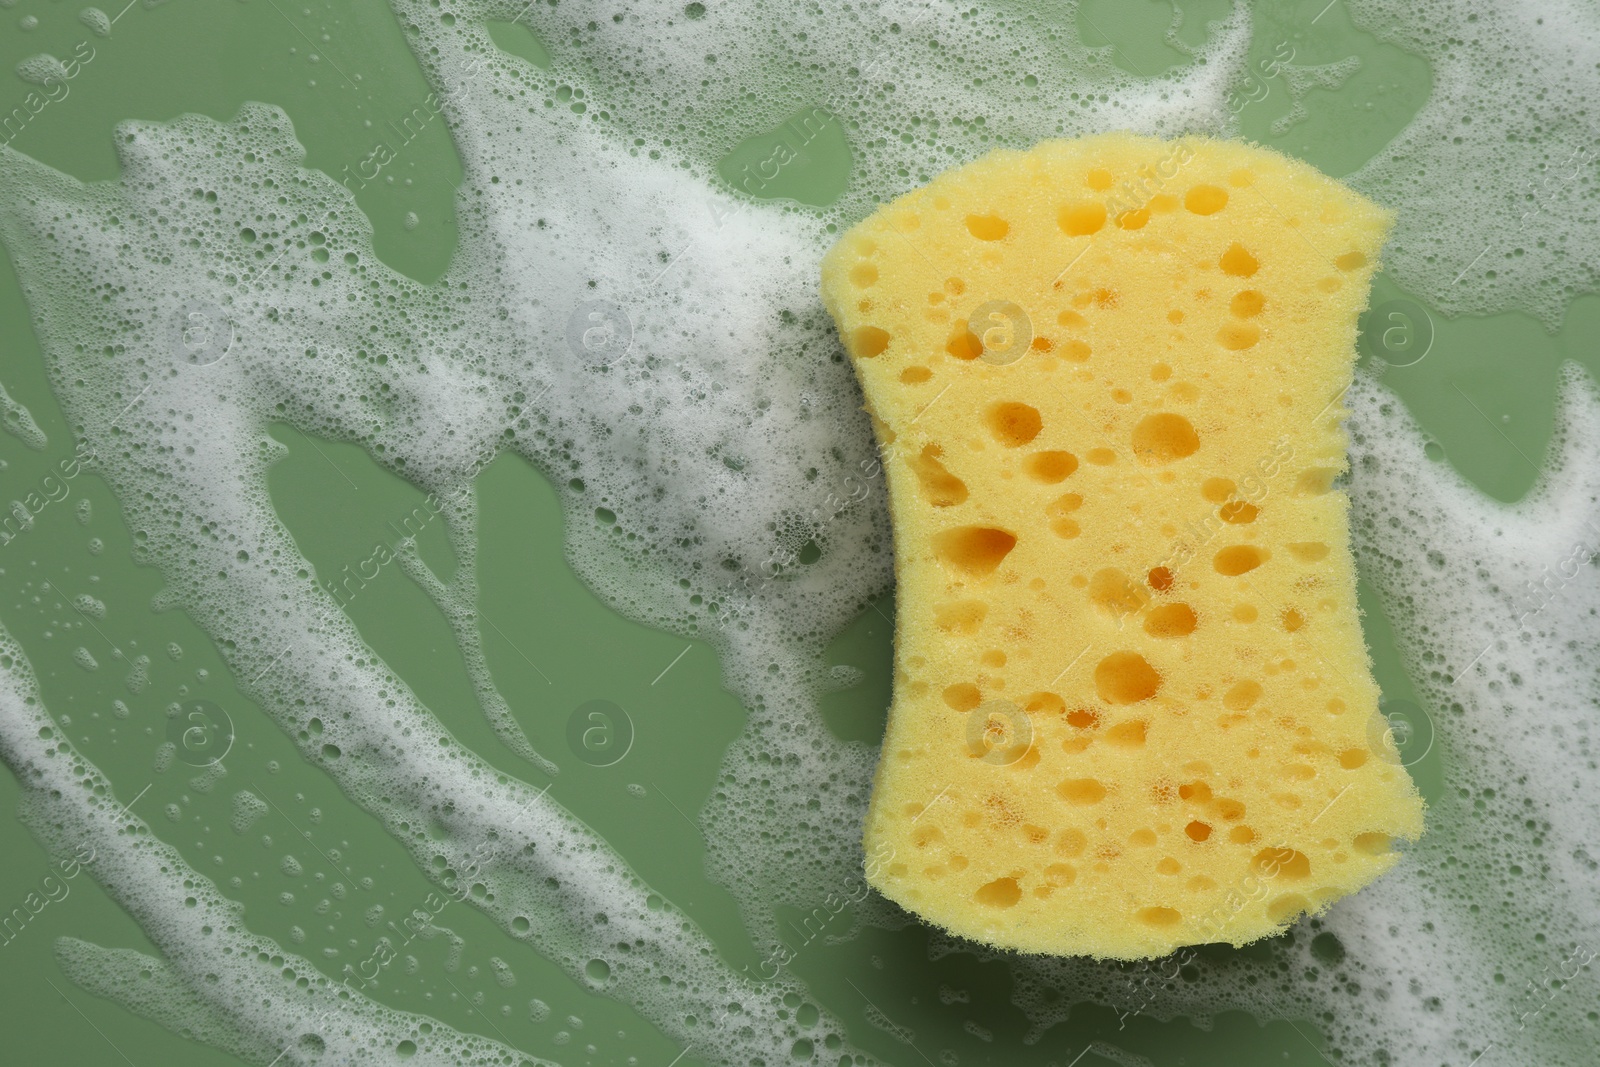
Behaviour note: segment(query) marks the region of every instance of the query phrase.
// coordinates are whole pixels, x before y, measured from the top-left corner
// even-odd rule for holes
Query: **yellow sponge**
[[[898,579],[895,691],[865,835],[873,883],[890,898],[957,935],[1029,952],[1137,959],[1204,942],[1248,943],[1369,883],[1397,860],[1390,841],[1420,834],[1423,805],[1384,730],[1359,621],[1345,497],[1335,484],[1346,465],[1342,394],[1351,381],[1356,323],[1389,222],[1385,212],[1306,165],[1245,144],[1199,140],[1172,143],[1116,134],[993,153],[883,207],[844,236],[824,259],[822,292],[857,368],[889,481]]]

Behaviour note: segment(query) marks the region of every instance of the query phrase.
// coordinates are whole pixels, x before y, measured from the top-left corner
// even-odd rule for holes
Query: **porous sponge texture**
[[[1173,142],[1116,134],[993,153],[883,207],[842,237],[823,262],[822,294],[850,353],[875,424],[891,497],[898,587],[894,697],[865,832],[872,883],[892,900],[957,934],[1004,948],[1129,959],[1162,955],[1184,944],[1254,941],[1370,882],[1397,860],[1391,843],[1421,833],[1423,805],[1384,728],[1360,626],[1348,532],[1342,395],[1352,379],[1356,325],[1390,220],[1384,211],[1306,165],[1253,146],[1205,140]]]

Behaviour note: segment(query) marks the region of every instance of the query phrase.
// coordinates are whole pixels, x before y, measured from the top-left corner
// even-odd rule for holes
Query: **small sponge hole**
[[[970,234],[979,240],[993,242],[1005,238],[1009,231],[1009,224],[1004,218],[993,215],[968,214],[965,220],[966,226]]]
[[[1156,906],[1139,909],[1134,916],[1141,922],[1147,925],[1159,928],[1166,928],[1178,925],[1182,919],[1181,913],[1173,908]]]
[[[1105,656],[1095,668],[1094,679],[1097,691],[1103,701],[1115,705],[1126,705],[1149,699],[1157,693],[1162,684],[1160,674],[1137,652],[1121,651]]]
[[[1016,545],[1016,535],[997,528],[966,526],[940,532],[933,537],[932,545],[935,555],[948,566],[971,577],[980,578],[992,574]]]
[[[1205,216],[1214,214],[1222,210],[1228,204],[1228,193],[1223,188],[1203,183],[1192,188],[1185,194],[1184,205],[1186,209],[1195,214]]]
[[[1020,447],[1031,442],[1042,431],[1042,419],[1038,410],[1030,405],[1018,402],[1000,402],[991,406],[985,413],[986,424],[995,438],[1008,447]]]
[[[1236,242],[1224,252],[1220,259],[1219,264],[1224,273],[1236,277],[1249,277],[1254,275],[1259,267],[1259,261],[1249,252]]]
[[[892,337],[887,331],[875,326],[860,326],[850,334],[850,352],[857,358],[873,358],[883,353],[888,347]]]
[[[1064,451],[1043,451],[1030,456],[1023,462],[1023,469],[1029,477],[1046,484],[1057,484],[1072,474],[1078,469],[1078,460],[1072,453]]]
[[[974,894],[974,900],[978,903],[989,907],[1005,909],[1015,906],[1021,900],[1021,890],[1016,878],[1001,878],[982,885]]]
[[[1167,464],[1194,454],[1200,448],[1200,439],[1190,421],[1182,415],[1168,412],[1162,412],[1147,416],[1138,423],[1133,432],[1132,445],[1135,453],[1145,464]]]
[[[1099,231],[1104,225],[1106,218],[1106,209],[1104,203],[1098,200],[1084,200],[1062,206],[1058,214],[1058,225],[1067,236],[1086,236]]]

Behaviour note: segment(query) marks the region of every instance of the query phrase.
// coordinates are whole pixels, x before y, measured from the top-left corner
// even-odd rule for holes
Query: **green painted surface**
[[[0,550],[0,618],[26,646],[60,726],[161,836],[245,905],[249,926],[321,961],[330,974],[367,953],[386,922],[424,901],[432,887],[396,842],[331,784],[236,687],[209,641],[184,614],[154,610],[160,576],[141,565],[116,503],[94,475],[79,474],[26,534]],[[442,116],[403,136],[396,124],[430,94],[398,26],[382,4],[291,6],[276,3],[128,5],[107,37],[93,37],[66,6],[26,0],[3,11],[0,68],[43,50],[67,56],[83,41],[94,50],[63,98],[30,119],[13,146],[85,180],[114,177],[113,124],[197,112],[229,119],[245,100],[271,101],[291,115],[312,165],[349,181],[387,263],[422,280],[437,277],[454,249],[453,198],[461,174]],[[540,473],[505,458],[480,477],[483,640],[490,669],[534,745],[565,764],[554,793],[711,935],[733,967],[759,962],[730,895],[705,877],[698,816],[745,712],[722,687],[711,649],[619,618],[578,582],[564,560],[559,499]],[[846,1019],[858,1044],[891,1064],[921,1065],[923,1049],[956,1049],[963,1064],[1068,1064],[1095,1038],[1144,1054],[1159,1064],[1320,1064],[1315,1026],[1223,1016],[1209,1032],[1086,1006],[1031,1046],[1003,964],[959,954],[928,962],[923,929],[915,927],[808,945],[791,966],[818,999]],[[404,677],[457,737],[508,773],[543,782],[488,729],[448,623],[396,564],[371,563],[414,525],[424,562],[445,578],[455,564],[443,518],[428,518],[423,494],[380,469],[356,447],[311,440],[287,429],[273,431],[288,452],[271,474],[273,504],[321,577],[363,574],[346,609],[374,649]],[[1549,436],[1556,371],[1562,358],[1596,361],[1600,299],[1580,298],[1554,336],[1522,314],[1450,322],[1434,314],[1427,358],[1384,374],[1433,439],[1430,461],[1451,463],[1487,493],[1511,501],[1530,486]],[[575,983],[470,908],[453,906],[439,921],[454,933],[406,946],[419,965],[385,971],[381,999],[568,1064],[669,1064],[682,1050],[628,1010]],[[1268,91],[1240,105],[1245,134],[1348,174],[1406,123],[1431,88],[1426,64],[1352,26],[1340,4],[1311,24],[1319,4],[1277,5],[1257,17],[1252,57]],[[0,987],[11,1063],[225,1064],[235,1061],[77,990],[54,963],[52,941],[63,934],[152,951],[140,929],[83,874],[0,950]],[[0,264],[0,383],[31,410],[50,439],[42,452],[0,435],[0,498],[25,495],[70,455],[73,437],[48,389],[36,340],[8,259]],[[837,122],[808,127],[800,120],[744,140],[715,163],[734,187],[783,146],[800,158],[752,194],[824,204],[844,186],[853,148]],[[1146,75],[1177,65],[1227,4],[1191,2],[1170,43],[1168,5],[1089,0],[1076,20],[1086,42],[1114,45],[1119,66]],[[823,716],[839,737],[872,742],[881,731],[888,692],[892,604],[880,603],[830,645],[828,663],[859,669],[862,681],[825,698]],[[168,703],[203,699],[226,708],[235,734],[227,779],[211,781],[193,767],[153,768]],[[0,907],[20,903],[46,874],[46,856],[15,819],[16,783],[0,774]],[[1363,60],[1339,88],[1309,90],[1303,120],[1274,132],[1294,104],[1281,77],[1265,72],[1289,50],[1304,65]],[[1367,629],[1387,701],[1414,701],[1379,605],[1366,595]],[[562,61],[518,22],[493,27],[495,44],[542,66]],[[852,984],[920,1038],[914,1051],[869,1025]],[[230,830],[233,794],[249,787],[274,805],[244,834]],[[1414,766],[1424,791],[1437,792],[1447,771],[1434,750]],[[397,154],[379,180],[364,180],[359,165],[382,143]],[[595,738],[606,758],[574,759],[570,736]],[[85,592],[106,604],[105,618],[85,618],[70,603]],[[22,102],[26,84],[0,78],[0,110]],[[941,1001],[941,986],[970,993],[957,1012]],[[1374,305],[1408,298],[1381,278]],[[145,655],[149,682],[135,691],[126,678]],[[516,983],[501,985],[492,958],[508,966]]]

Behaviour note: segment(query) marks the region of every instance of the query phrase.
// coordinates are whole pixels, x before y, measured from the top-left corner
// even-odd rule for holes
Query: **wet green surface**
[[[0,618],[24,644],[62,728],[161,837],[245,906],[249,927],[319,961],[329,974],[365,956],[387,922],[424,900],[432,888],[397,842],[336,789],[237,688],[208,640],[184,614],[154,610],[160,576],[138,564],[134,544],[106,487],[86,472],[0,555]],[[613,844],[637,872],[705,929],[734,967],[758,962],[731,896],[705,877],[698,816],[745,711],[722,689],[711,649],[622,619],[581,586],[564,560],[559,499],[541,474],[503,458],[480,477],[483,636],[491,672],[534,745],[564,764],[553,795]],[[94,37],[66,6],[26,0],[2,12],[0,68],[43,50],[65,57],[83,40],[94,50],[63,98],[30,119],[12,145],[84,180],[114,177],[113,124],[199,111],[226,120],[247,100],[268,100],[289,112],[312,165],[349,181],[387,263],[425,281],[439,275],[454,250],[453,199],[461,173],[442,116],[402,143],[392,124],[429,96],[400,28],[381,5],[172,4],[124,9],[108,37]],[[1086,1007],[1031,1046],[1004,965],[957,954],[929,963],[924,930],[917,927],[807,945],[791,967],[848,1024],[859,1047],[908,1067],[950,1048],[963,1064],[1067,1064],[1096,1038],[1171,1064],[1321,1064],[1314,1027],[1225,1016],[1209,1031]],[[346,609],[364,636],[460,739],[505,771],[542,785],[547,780],[503,746],[487,726],[448,623],[398,565],[371,563],[415,524],[422,558],[444,578],[455,564],[443,518],[427,517],[423,493],[379,469],[361,450],[278,430],[287,453],[270,475],[274,506],[320,577],[363,574]],[[1452,463],[1488,494],[1511,501],[1531,485],[1550,433],[1556,375],[1562,358],[1596,359],[1600,300],[1581,298],[1555,336],[1524,315],[1450,321],[1432,314],[1432,344],[1422,361],[1383,373],[1435,442],[1430,461]],[[380,999],[565,1063],[670,1064],[682,1050],[627,1009],[577,984],[467,906],[440,916],[453,934],[407,946],[417,968],[395,963],[383,976]],[[27,1063],[223,1064],[235,1061],[77,990],[53,961],[52,941],[62,934],[151,951],[147,938],[85,875],[0,949],[0,998],[8,1024],[6,1060]],[[1262,73],[1268,92],[1239,106],[1245,134],[1346,174],[1400,129],[1430,91],[1427,65],[1351,25],[1342,5],[1279,5],[1257,19],[1252,63],[1333,64],[1355,54],[1363,63],[1339,88],[1306,91],[1304,119],[1274,132],[1294,104],[1285,77]],[[52,397],[10,260],[0,264],[0,383],[30,409],[50,439],[42,452],[0,435],[0,499],[26,496],[72,453],[73,437]],[[802,110],[793,122],[743,141],[717,163],[729,195],[781,149],[803,157],[750,194],[824,204],[842,188],[853,150],[839,124]],[[862,680],[825,698],[822,714],[839,737],[873,743],[887,702],[892,606],[886,602],[847,628],[828,650],[829,663],[858,669]],[[1173,13],[1165,4],[1094,1],[1077,18],[1086,42],[1115,46],[1117,64],[1146,75],[1188,61],[1164,36]],[[183,764],[154,769],[170,703],[201,700],[226,708],[234,734],[226,779]],[[46,856],[15,819],[16,784],[0,774],[1,908],[20,903],[46,873]],[[1379,605],[1366,595],[1368,634],[1387,701],[1415,701]],[[494,27],[495,44],[540,65],[564,62],[519,23]],[[574,752],[569,720],[598,706],[610,718],[594,720],[603,756]],[[273,806],[242,834],[231,829],[235,792],[254,790]],[[1193,46],[1225,4],[1191,3],[1174,40]],[[864,996],[920,1036],[912,1049],[866,1023]],[[397,152],[378,180],[361,179],[360,163],[382,142]],[[1438,790],[1444,772],[1435,749],[1413,767],[1425,792]],[[0,108],[22,103],[27,84],[0,78]],[[81,593],[105,602],[103,619],[71,606]],[[1373,304],[1409,298],[1380,278]],[[956,1011],[940,997],[941,986],[969,993]],[[130,671],[147,655],[147,684],[129,685]],[[609,762],[625,723],[632,742]]]

